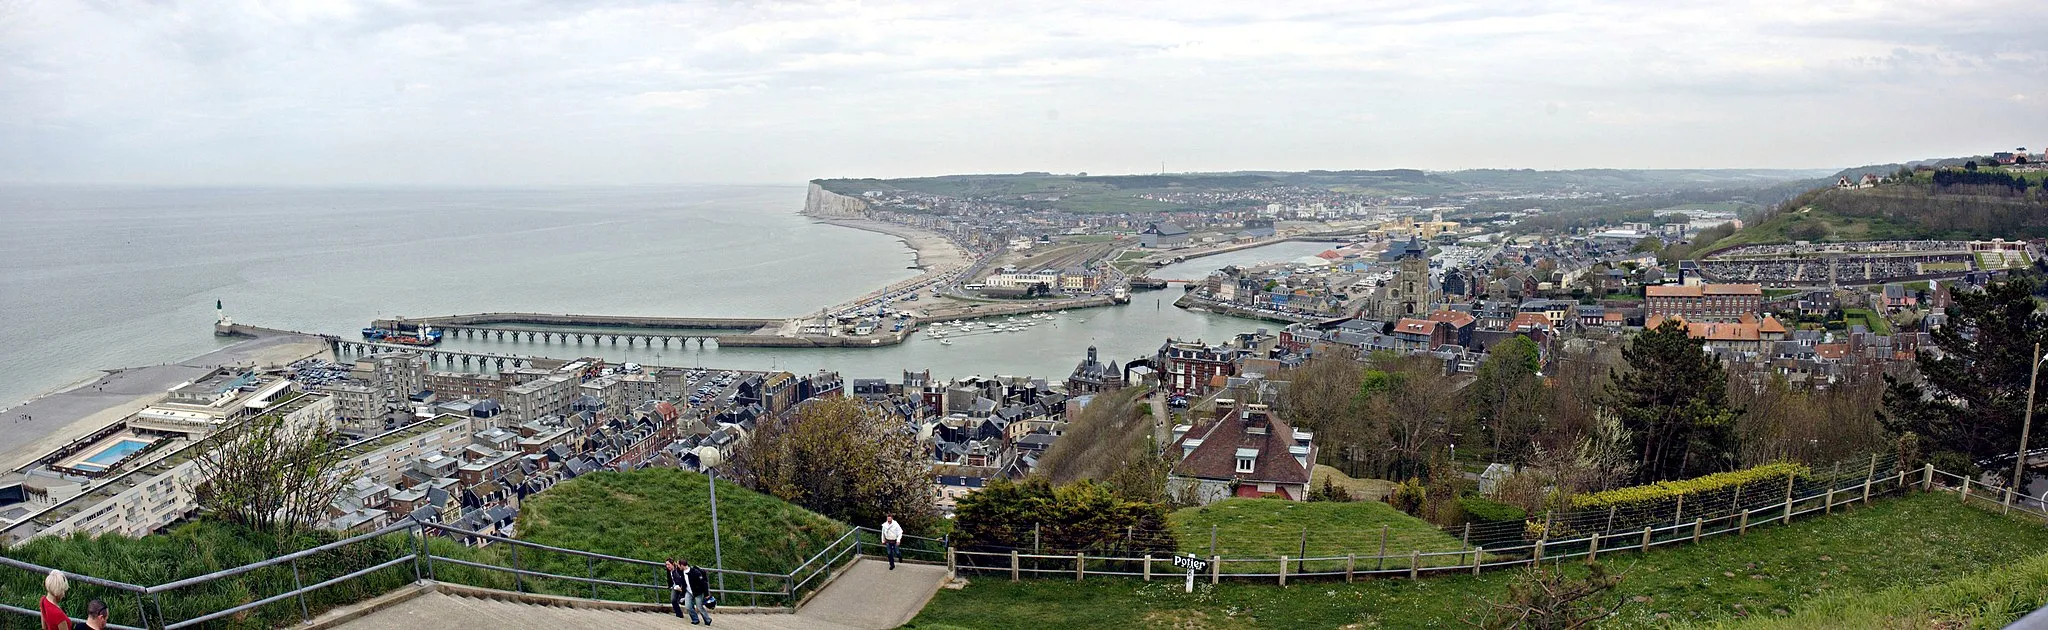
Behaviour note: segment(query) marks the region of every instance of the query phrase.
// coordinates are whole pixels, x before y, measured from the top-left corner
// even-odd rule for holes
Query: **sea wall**
[[[863,218],[868,207],[867,203],[862,199],[834,193],[813,182],[809,186],[803,214],[820,217]]]

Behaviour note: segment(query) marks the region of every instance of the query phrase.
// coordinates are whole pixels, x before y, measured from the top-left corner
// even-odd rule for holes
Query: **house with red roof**
[[[1181,497],[1204,505],[1232,497],[1269,497],[1299,501],[1306,500],[1312,479],[1315,450],[1312,433],[1296,430],[1264,404],[1239,405],[1234,399],[1219,398],[1215,401],[1217,418],[1178,435],[1174,445],[1182,456],[1169,472],[1168,489]]]

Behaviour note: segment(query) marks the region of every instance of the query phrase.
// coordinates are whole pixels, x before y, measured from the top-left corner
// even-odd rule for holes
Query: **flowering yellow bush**
[[[1768,483],[1782,485],[1787,478],[1805,476],[1810,470],[1802,464],[1782,462],[1759,466],[1744,470],[1713,474],[1689,479],[1659,482],[1653,484],[1623,488],[1571,497],[1572,507],[1577,509],[1617,507],[1625,508],[1673,502],[1681,496],[1728,490],[1739,486]]]

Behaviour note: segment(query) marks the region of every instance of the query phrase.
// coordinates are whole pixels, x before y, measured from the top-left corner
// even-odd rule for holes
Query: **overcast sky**
[[[207,1],[0,0],[0,182],[535,184],[683,182],[796,183],[808,178],[1028,171],[1119,173],[1236,169],[1691,167],[1834,167],[2048,145],[2048,1],[1832,2],[1196,2],[611,2]]]

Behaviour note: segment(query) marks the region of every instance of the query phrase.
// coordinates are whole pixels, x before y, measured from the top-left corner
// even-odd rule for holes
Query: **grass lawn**
[[[599,472],[567,481],[529,499],[522,507],[518,523],[519,538],[541,544],[646,560],[680,557],[710,567],[713,551],[706,476],[676,469],[651,468],[626,472]],[[771,573],[786,573],[844,533],[848,526],[779,499],[754,492],[721,480],[719,484],[719,523],[724,565],[728,568]]]
[[[1852,326],[1856,324],[1861,323],[1868,327],[1872,333],[1882,335],[1890,335],[1889,322],[1869,309],[1859,308],[1844,309],[1845,323]]]
[[[1276,499],[1232,499],[1205,506],[1180,509],[1168,516],[1184,551],[1208,556],[1212,527],[1215,534],[1215,555],[1226,557],[1301,557],[1305,535],[1308,557],[1339,557],[1351,552],[1376,555],[1383,527],[1387,534],[1389,556],[1416,551],[1456,551],[1470,548],[1427,522],[1400,512],[1385,503],[1374,501],[1342,502],[1299,502]],[[1277,572],[1276,561],[1256,564],[1231,563],[1238,572]],[[1307,570],[1342,570],[1342,560],[1308,564]],[[1448,565],[1458,561],[1452,557],[1437,558]],[[1398,565],[1406,566],[1407,559],[1401,558]]]
[[[1847,597],[1897,606],[1915,604],[1892,594],[1933,590],[1930,607],[1951,600],[1971,601],[1985,590],[1952,590],[1957,579],[2001,569],[2018,559],[2048,554],[2048,529],[2037,522],[1958,505],[1953,496],[1926,494],[1881,500],[1870,507],[1752,530],[1748,536],[1710,539],[1695,546],[1668,547],[1648,554],[1616,553],[1602,559],[1627,576],[1617,594],[1631,602],[1602,628],[1664,627],[1681,623],[1712,623],[1752,618],[1821,619],[1820,627],[1841,627],[1833,617],[1799,617],[1811,604],[1817,614]],[[1205,628],[1466,627],[1461,620],[1479,609],[1485,599],[1502,597],[1513,572],[1497,571],[1478,576],[1447,576],[1414,581],[1395,579],[1348,584],[1326,581],[1298,582],[1286,587],[1269,584],[1229,583],[1219,586],[1199,585],[1194,594],[1181,593],[1181,584],[1104,578],[1081,582],[1036,579],[1014,584],[996,575],[970,575],[971,584],[963,590],[943,590],[907,628]],[[2048,598],[2037,585],[2024,595],[2030,600]],[[2039,584],[2042,578],[2028,577],[1999,583]],[[2004,608],[2032,607],[2023,601]]]

